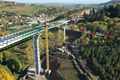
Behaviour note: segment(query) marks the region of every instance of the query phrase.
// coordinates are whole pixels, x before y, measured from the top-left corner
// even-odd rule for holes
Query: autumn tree
[[[45,44],[41,36],[39,39],[39,41],[40,53],[41,54],[45,53]]]
[[[49,32],[48,39],[49,37],[48,41],[49,39],[49,49],[50,49],[54,50],[55,48],[55,41],[54,34],[51,32]],[[56,33],[55,35],[57,35]]]
[[[26,59],[26,63],[28,63],[33,62],[34,58],[34,53],[33,44],[32,43],[28,44],[28,45],[25,49]]]
[[[10,75],[5,69],[1,68],[0,69],[0,80],[14,80],[13,76]]]
[[[63,31],[59,29],[58,32],[57,36],[58,36],[57,40],[58,44],[58,47],[61,47],[63,43],[64,39],[63,41],[64,38]]]

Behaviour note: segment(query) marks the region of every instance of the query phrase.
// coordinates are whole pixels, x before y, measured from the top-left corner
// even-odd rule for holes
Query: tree
[[[1,68],[0,69],[0,80],[14,80],[13,76],[10,75],[5,69]]]
[[[95,19],[98,20],[100,19],[100,13],[98,12],[96,12],[96,15]]]
[[[55,49],[55,41],[54,34],[51,32],[49,32],[49,37],[48,35],[49,43],[49,48],[53,50]]]
[[[95,15],[95,8],[93,8],[93,15]]]
[[[93,13],[91,9],[89,15],[90,17]]]
[[[70,24],[70,27],[73,27],[73,24]]]
[[[11,58],[10,57],[11,53],[8,51],[3,51],[2,54],[3,52],[3,57],[5,61],[9,61],[7,60]]]
[[[101,20],[103,21],[104,20],[105,12],[103,12],[101,16]]]
[[[86,21],[87,20],[88,22],[89,18],[89,15],[87,14],[86,13],[85,11],[83,15]]]
[[[45,45],[42,39],[42,36],[41,38],[40,36],[39,41],[40,52],[41,54],[45,53]]]
[[[100,67],[100,71],[103,76],[105,74],[105,70],[101,65]]]
[[[20,62],[17,57],[12,57],[12,58],[8,60],[7,65],[12,71],[13,72],[19,72],[22,68],[22,66]]]
[[[57,40],[58,44],[58,47],[61,47],[63,44],[64,39],[63,41],[64,38],[63,31],[59,29],[58,32],[57,36],[58,36]]]
[[[29,43],[25,50],[26,58],[26,63],[28,63],[33,62],[34,58],[34,54],[33,45],[31,42],[30,45]]]
[[[76,27],[77,30],[78,26],[76,25],[73,26],[75,30]]]
[[[120,5],[118,3],[115,8],[116,13],[115,11],[116,14],[115,17],[119,17],[120,19]]]
[[[3,55],[4,54],[0,53],[0,60],[2,64],[3,59]]]

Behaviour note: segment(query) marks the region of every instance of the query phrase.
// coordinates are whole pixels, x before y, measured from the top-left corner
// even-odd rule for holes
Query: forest
[[[120,57],[119,59],[120,53],[120,20],[120,12],[119,14],[120,8],[120,4],[115,4],[117,5],[111,5],[108,7],[105,6],[103,9],[97,10],[95,13],[95,9],[92,9],[89,14],[84,13],[85,20],[83,22],[79,22],[78,24],[78,28],[84,28],[91,31],[103,32],[104,33],[110,34],[113,38],[112,38],[97,36],[89,34],[85,34],[79,38],[75,40],[75,44],[82,43],[83,43],[79,50],[79,54],[85,59],[87,60],[87,64],[96,75],[100,76],[101,80],[120,80]],[[82,24],[84,26],[79,26]],[[85,42],[88,42],[86,45]]]

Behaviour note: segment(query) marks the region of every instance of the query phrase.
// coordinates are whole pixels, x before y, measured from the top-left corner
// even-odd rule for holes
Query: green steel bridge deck
[[[35,27],[34,27],[23,30],[10,34],[6,35],[2,37],[0,37],[0,49],[14,43],[26,38],[27,38],[34,35],[42,32],[45,31],[45,25],[40,25]],[[50,24],[52,25],[47,27],[49,28],[48,29],[54,28],[57,27],[61,27],[59,26],[63,24],[58,22],[54,22]]]

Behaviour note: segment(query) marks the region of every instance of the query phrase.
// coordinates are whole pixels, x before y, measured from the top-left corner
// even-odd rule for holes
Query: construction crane
[[[46,74],[49,75],[49,50],[48,45],[49,47],[48,42],[48,33],[47,24],[45,24],[45,28],[46,26],[45,31],[46,44],[46,63],[47,69],[46,70]]]
[[[48,45],[49,47],[48,42],[48,26],[52,25],[49,23],[48,25],[45,21],[43,24],[45,25],[45,32],[46,44],[46,67],[47,69],[45,71],[46,75],[49,76],[51,72],[50,68],[49,67],[49,50]],[[39,25],[40,24],[43,22],[37,21]]]
[[[45,21],[43,24],[45,25],[45,32],[46,44],[46,67],[47,69],[45,71],[46,75],[48,75],[49,76],[51,72],[51,70],[49,70],[49,50],[48,45],[49,47],[48,40],[48,26],[52,25],[49,23],[48,25]],[[42,23],[38,21],[36,21],[39,23]]]

